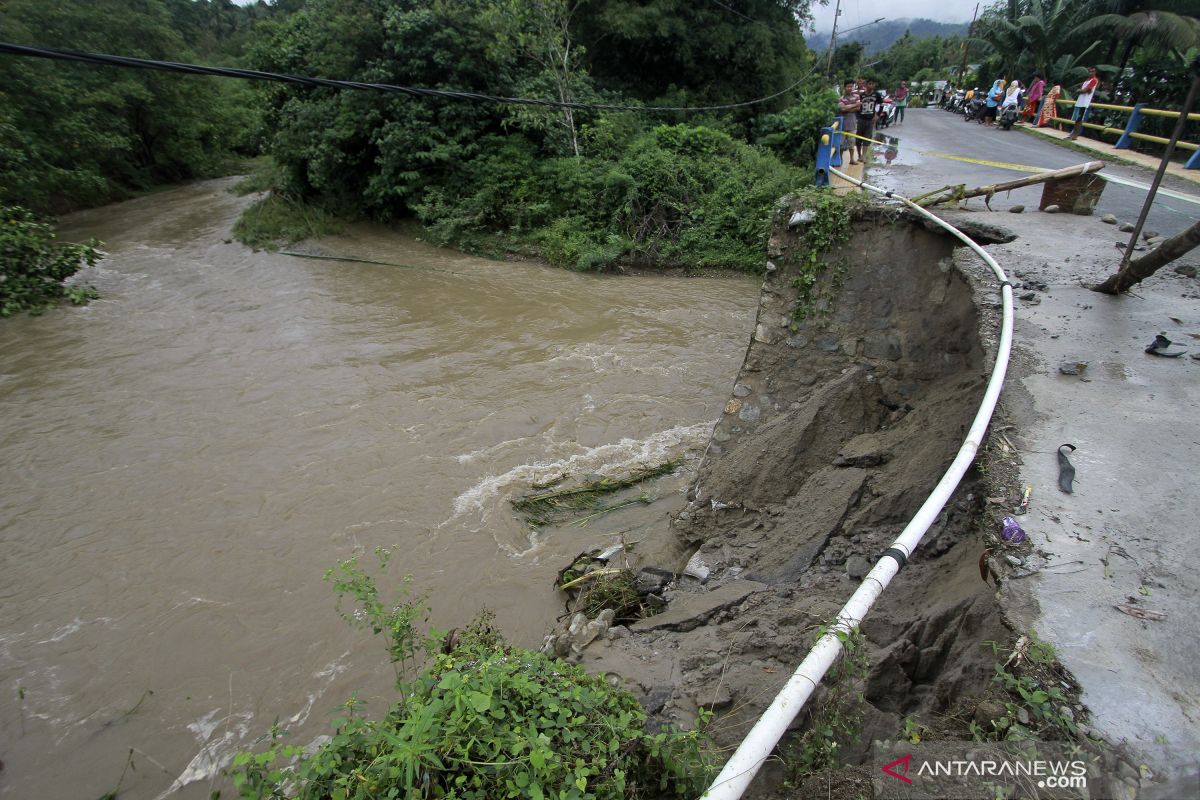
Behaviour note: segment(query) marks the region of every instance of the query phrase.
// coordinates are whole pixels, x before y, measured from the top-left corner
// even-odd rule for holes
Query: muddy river
[[[101,238],[109,257],[80,275],[104,295],[89,307],[0,321],[0,777],[0,797],[80,800],[120,788],[121,798],[234,796],[217,767],[278,720],[298,745],[326,732],[332,709],[356,691],[378,712],[388,701],[393,675],[381,643],[339,619],[323,571],[344,559],[384,546],[394,551],[385,586],[411,573],[415,592],[428,595],[437,627],[461,625],[487,606],[513,642],[535,647],[561,610],[551,585],[557,570],[579,552],[665,523],[718,416],[744,352],[758,294],[758,282],[748,279],[613,278],[472,258],[368,226],[309,245],[310,252],[391,262],[394,266],[308,259],[249,250],[227,239],[244,200],[230,195],[227,180],[203,183],[72,216],[64,222],[63,239]],[[511,509],[508,498],[555,474],[607,474],[669,457],[685,459],[679,474],[654,486],[657,501],[588,524],[533,532]]]

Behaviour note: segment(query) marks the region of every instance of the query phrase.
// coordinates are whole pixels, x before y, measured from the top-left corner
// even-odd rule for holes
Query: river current
[[[333,709],[357,691],[375,713],[385,709],[394,677],[381,641],[339,619],[323,571],[356,554],[370,567],[376,546],[394,551],[382,586],[386,597],[406,574],[432,607],[431,624],[444,628],[467,623],[486,606],[511,642],[537,647],[561,610],[553,576],[578,552],[665,525],[726,399],[752,327],[758,283],[746,278],[611,277],[478,259],[368,225],[308,245],[309,252],[389,262],[390,266],[254,252],[229,239],[231,226],[248,199],[232,196],[227,178],[72,215],[61,226],[63,240],[101,239],[108,257],[79,275],[103,294],[89,306],[0,320],[0,797],[81,800],[121,788],[120,798],[236,796],[218,769],[278,720],[296,745],[328,732]],[[507,500],[556,475],[613,474],[670,457],[684,459],[684,469],[656,485],[657,501],[578,526],[531,531]]]

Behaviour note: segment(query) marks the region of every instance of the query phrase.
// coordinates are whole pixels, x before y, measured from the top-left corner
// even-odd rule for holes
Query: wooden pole
[[[1122,256],[1118,273],[1125,269],[1129,263],[1142,230],[1171,157],[1186,125],[1188,117],[1200,87],[1200,58],[1196,58],[1191,65],[1194,74],[1193,81],[1170,140],[1168,143],[1129,241]],[[1118,280],[1117,292],[1122,291]]]
[[[834,57],[836,38],[838,18],[840,14],[840,0],[837,0],[834,19],[826,71],[827,77],[832,76],[832,62]]]
[[[943,202],[955,201],[977,196],[986,195],[990,196],[998,193],[1036,184],[1094,173],[1104,168],[1105,163],[1101,161],[1091,161],[1079,165],[1030,175],[1016,180],[979,187],[968,190],[961,185],[956,187],[948,186],[914,199],[921,206],[928,206]]]
[[[977,2],[967,34],[962,45],[962,60],[960,66],[958,77],[958,83],[960,88],[962,87],[968,55],[968,44],[969,40],[973,35],[973,31],[979,8],[979,4]]]

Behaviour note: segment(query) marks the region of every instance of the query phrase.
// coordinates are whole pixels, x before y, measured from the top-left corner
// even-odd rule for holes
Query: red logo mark
[[[882,771],[890,776],[909,784],[914,783],[907,776],[912,758],[912,753],[881,767]],[[892,770],[899,765],[902,765],[902,772],[898,773]]]

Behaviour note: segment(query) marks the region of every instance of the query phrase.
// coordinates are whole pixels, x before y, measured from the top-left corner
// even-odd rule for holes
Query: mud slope
[[[668,610],[589,646],[581,660],[592,671],[617,673],[642,693],[649,709],[665,720],[687,723],[701,705],[719,713],[713,729],[721,744],[736,744],[806,652],[816,627],[831,620],[864,573],[908,521],[953,458],[983,393],[990,350],[979,332],[994,324],[971,275],[978,267],[947,240],[890,211],[870,208],[859,215],[848,243],[829,254],[817,302],[803,322],[794,323],[796,262],[804,227],[788,228],[789,209],[775,229],[755,331],[742,368],[683,510],[669,534],[678,554],[677,573],[695,555],[711,572],[705,582],[681,575],[667,588]],[[871,658],[862,741],[896,736],[906,715],[933,715],[947,710],[956,696],[985,688],[994,660],[982,641],[1006,638],[990,592],[979,576],[978,492],[965,483],[864,626]]]

